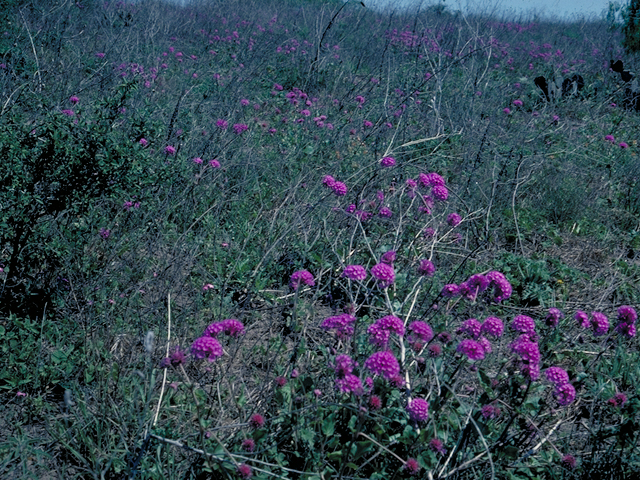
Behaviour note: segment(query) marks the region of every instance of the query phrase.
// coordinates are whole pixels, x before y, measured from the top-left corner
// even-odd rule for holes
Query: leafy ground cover
[[[638,354],[636,328],[640,274],[638,113],[624,108],[626,87],[609,66],[619,59],[633,72],[638,58],[624,53],[620,26],[611,20],[558,23],[542,19],[509,19],[451,12],[439,5],[393,12],[374,11],[355,1],[224,1],[180,7],[156,2],[6,2],[6,30],[0,39],[0,328],[2,355],[0,374],[0,470],[2,478],[629,478],[638,471]],[[533,81],[538,76],[562,79],[577,74],[584,78],[584,88],[574,95],[547,98]]]

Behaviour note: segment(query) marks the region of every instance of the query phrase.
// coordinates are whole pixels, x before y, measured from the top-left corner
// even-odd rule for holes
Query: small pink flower
[[[203,159],[199,157],[194,157],[192,161],[197,164],[201,164],[203,163]]]
[[[296,291],[300,285],[316,286],[315,285],[314,279],[312,274],[306,270],[295,271],[291,276],[290,283],[291,288],[295,289]]]
[[[75,96],[71,96],[69,99],[70,102],[75,105],[76,104],[79,102],[79,98],[78,97],[74,95]]]
[[[142,138],[139,140],[139,144],[143,146],[144,147],[148,145],[148,141],[144,138]]]
[[[250,426],[255,429],[263,427],[265,423],[265,418],[261,415],[256,413],[251,416],[249,422]]]
[[[511,110],[507,107],[508,108],[504,108],[503,111],[506,115],[507,115],[511,114]]]
[[[173,155],[177,152],[174,146],[170,145],[167,146],[166,146],[164,150],[167,155]]]
[[[220,164],[218,160],[216,159],[212,159],[208,162],[211,167],[216,168],[220,168]]]
[[[396,163],[396,161],[394,157],[386,156],[388,157],[383,157],[380,162],[380,165],[383,167],[393,167]]]
[[[619,146],[621,149],[625,149],[628,148],[628,144],[624,142],[620,142],[619,145]]]

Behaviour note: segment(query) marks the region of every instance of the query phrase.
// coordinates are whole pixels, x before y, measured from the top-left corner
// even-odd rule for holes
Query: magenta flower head
[[[628,148],[628,144],[624,142],[620,142],[619,145],[619,146],[621,149],[625,149]]]
[[[497,271],[492,271],[485,274],[486,278],[490,281],[490,286],[494,286],[494,296],[493,300],[498,303],[509,298],[512,293],[512,286],[503,274]]]
[[[554,366],[548,368],[545,372],[545,378],[556,386],[569,383],[569,377],[567,372],[560,367]]]
[[[637,318],[637,313],[633,307],[626,305],[624,305],[618,308],[618,320],[623,323],[632,324],[636,322]]]
[[[366,269],[360,265],[347,265],[344,269],[342,276],[350,279],[356,281],[362,281],[366,279],[367,275]]]
[[[99,233],[100,237],[106,240],[107,239],[108,239],[111,233],[112,232],[108,229],[103,227],[104,228],[101,228]]]
[[[396,260],[397,252],[393,250],[389,250],[382,255],[380,261],[388,265],[392,265],[395,260]]]
[[[600,312],[592,312],[591,317],[591,327],[593,331],[594,336],[601,336],[605,335],[608,331],[610,326],[608,318],[604,314]]]
[[[249,422],[250,426],[255,429],[263,427],[265,423],[265,418],[261,415],[256,413],[251,416]]]
[[[503,112],[507,115],[511,114],[511,110],[507,107],[503,109]]]
[[[523,105],[523,101],[519,99],[517,99],[513,101],[513,105],[517,107],[522,107]]]
[[[483,347],[485,355],[488,354],[492,353],[492,347],[490,342],[486,337],[482,336],[477,340],[479,344]]]
[[[611,143],[615,143],[615,139],[614,136],[609,134],[604,137],[605,140],[611,142]]]
[[[352,374],[346,374],[344,377],[336,379],[336,387],[340,392],[345,393],[352,393],[357,396],[361,396],[364,392],[364,389],[361,381],[359,377]]]
[[[161,368],[166,368],[170,366],[177,368],[178,367],[186,362],[187,354],[178,346],[176,346],[170,356],[162,360],[161,364]]]
[[[451,227],[455,227],[460,224],[462,219],[461,219],[460,215],[454,212],[450,214],[449,214],[447,218],[447,222]]]
[[[621,334],[626,336],[630,338],[632,338],[636,336],[636,326],[635,324],[623,323],[625,322],[621,323],[616,326],[616,330]]]
[[[433,197],[437,200],[442,201],[446,201],[448,198],[448,189],[444,186],[437,185],[433,187],[432,191]]]
[[[622,408],[628,400],[626,395],[623,393],[617,393],[616,395],[608,400],[607,403],[617,408],[618,407]]]
[[[411,341],[415,340],[419,340],[423,342],[428,342],[432,340],[434,336],[433,330],[426,322],[422,321],[414,321],[409,325],[408,329],[410,333],[409,338]]]
[[[290,286],[293,290],[297,290],[300,285],[315,286],[313,275],[309,271],[305,270],[301,270],[293,273],[290,280]]]
[[[411,476],[415,476],[416,475],[420,472],[421,468],[417,460],[413,458],[408,458],[406,462],[404,464],[402,468]]]
[[[493,317],[486,318],[481,327],[481,332],[487,334],[491,335],[496,338],[501,337],[504,331],[504,325],[501,319]]]
[[[428,174],[420,173],[418,177],[418,181],[421,186],[425,187],[445,186],[445,179],[437,173],[433,172]]]
[[[586,312],[582,311],[578,310],[580,311],[577,311],[574,317],[575,319],[582,328],[588,328],[590,327],[590,323],[589,318]]]
[[[144,147],[146,147],[148,145],[148,141],[144,138],[142,138],[139,140],[139,144],[143,146]]]
[[[390,218],[393,216],[393,212],[387,207],[381,207],[379,210],[378,215],[383,218]]]
[[[395,282],[395,273],[392,266],[385,263],[380,263],[373,266],[370,271],[373,277],[378,281],[378,285],[382,288],[386,288]]]
[[[422,261],[421,259],[418,269],[418,274],[422,276],[433,276],[436,270],[434,265],[430,260],[424,259]]]
[[[561,461],[561,464],[566,468],[570,470],[571,470],[575,469],[576,465],[576,460],[574,456],[570,455],[564,455]]]
[[[476,339],[480,336],[481,330],[481,325],[479,321],[474,318],[470,318],[462,323],[460,329],[459,327],[460,332],[465,333],[471,337]]]
[[[354,325],[357,319],[353,316],[345,313],[341,315],[329,317],[325,319],[321,325],[321,328],[328,330],[335,330],[338,337],[341,338],[346,338],[354,334]]]
[[[532,318],[525,315],[518,315],[512,320],[511,327],[518,332],[525,334],[535,334],[535,322]]]
[[[394,157],[386,156],[388,157],[383,157],[380,162],[380,165],[383,167],[391,167],[395,166],[396,162],[395,158]]]
[[[557,386],[554,392],[554,396],[560,405],[564,406],[568,405],[574,401],[576,396],[576,391],[574,387],[569,383],[565,383]]]
[[[425,422],[428,418],[428,413],[429,405],[427,401],[423,399],[419,398],[413,398],[415,399],[410,399],[406,409],[411,419],[415,422]]]
[[[365,361],[364,366],[366,368],[375,374],[383,377],[388,380],[392,379],[400,373],[400,367],[398,361],[391,351],[383,351],[381,352],[377,352],[373,354]]]
[[[234,124],[233,127],[234,132],[238,135],[242,134],[243,133],[248,130],[249,127],[245,124]]]
[[[221,129],[224,130],[228,128],[228,123],[226,120],[222,119],[218,119],[216,122],[216,126]]]
[[[226,335],[234,337],[238,337],[245,333],[244,325],[239,320],[235,319],[224,319],[220,324],[222,328],[222,332]]]
[[[248,438],[242,441],[241,447],[244,451],[249,452],[253,452],[255,448],[255,442],[252,438]]]
[[[69,99],[70,102],[75,105],[76,104],[79,102],[79,98],[78,97],[74,95],[75,96],[71,96]]]
[[[470,339],[464,339],[458,344],[457,351],[464,354],[471,360],[475,361],[484,359],[485,355],[485,349],[480,343]]]
[[[173,155],[177,152],[174,146],[170,145],[167,146],[166,146],[164,150],[167,155]]]
[[[335,359],[335,364],[334,369],[338,377],[341,378],[347,375],[352,373],[354,369],[357,365],[355,361],[349,356],[345,354],[340,354]]]
[[[460,292],[458,285],[454,284],[448,284],[443,287],[443,288],[441,293],[443,297],[450,298],[452,298],[458,296]]]
[[[195,340],[191,348],[192,355],[197,359],[206,359],[210,362],[212,362],[223,355],[223,350],[221,345],[215,338],[208,336],[204,336]]]
[[[239,464],[237,468],[238,473],[242,479],[247,479],[251,478],[253,474],[252,469],[249,465],[245,464]]]
[[[447,450],[444,447],[444,445],[442,441],[438,438],[432,438],[429,443],[429,447],[433,452],[438,453],[442,455],[446,454]]]
[[[325,175],[323,178],[322,182],[326,187],[331,188],[332,188],[336,181],[335,180],[331,175]]]
[[[392,315],[388,315],[378,320],[370,326],[367,331],[370,337],[370,343],[386,349],[391,333],[395,333],[400,336],[404,336],[404,325],[401,319]]]
[[[565,317],[564,316],[564,315],[559,309],[555,308],[550,308],[545,320],[545,324],[548,326],[555,327],[558,325],[560,319]]]
[[[220,168],[220,162],[216,159],[212,159],[208,162],[211,167],[216,168]]]
[[[330,187],[336,196],[344,196],[346,195],[348,190],[346,184],[342,183],[344,182],[335,181]]]

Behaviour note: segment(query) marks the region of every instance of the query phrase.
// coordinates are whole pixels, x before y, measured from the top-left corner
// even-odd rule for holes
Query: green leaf
[[[324,435],[328,437],[333,435],[335,430],[335,414],[331,414],[331,415],[327,417],[324,421],[322,425],[322,431]]]

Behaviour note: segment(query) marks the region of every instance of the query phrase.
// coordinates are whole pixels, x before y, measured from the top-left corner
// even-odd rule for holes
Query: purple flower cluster
[[[424,259],[422,261],[421,259],[418,269],[418,274],[424,276],[433,276],[435,272],[435,266],[430,260]]]
[[[529,335],[524,334],[519,337],[510,345],[513,352],[520,356],[522,374],[531,378],[531,380],[537,380],[540,375],[540,366],[541,356],[537,342],[531,341]]]
[[[580,311],[577,311],[574,317],[581,327],[586,329],[590,327],[590,323],[589,318],[586,312],[582,311],[578,310]]]
[[[564,316],[564,315],[559,309],[555,308],[550,308],[548,313],[545,319],[545,324],[548,326],[552,327],[556,327],[558,324],[560,319],[565,317]]]
[[[380,261],[385,264],[390,265],[392,265],[395,260],[397,255],[396,251],[392,250],[389,250],[382,255]]]
[[[390,380],[397,376],[400,372],[400,366],[395,356],[389,351],[383,351],[372,354],[365,362],[363,366],[375,374],[383,377],[388,380]]]
[[[315,286],[314,278],[312,274],[306,270],[301,270],[293,273],[290,280],[290,286],[293,290],[297,290],[301,284],[302,285]]]
[[[185,363],[187,355],[179,346],[176,346],[170,356],[165,358],[161,361],[160,368],[166,368],[170,366],[176,368]]]
[[[350,279],[356,281],[362,281],[366,279],[367,275],[366,269],[360,265],[347,265],[344,269],[342,276]]]
[[[392,315],[388,315],[378,320],[368,328],[367,333],[370,335],[369,342],[382,348],[387,347],[391,333],[395,333],[399,336],[404,336],[404,326],[402,320]]]
[[[425,422],[428,418],[428,413],[429,405],[427,401],[423,399],[419,398],[410,399],[406,409],[409,414],[410,418],[415,422]]]
[[[502,273],[495,271],[491,271],[486,274],[486,278],[490,281],[490,287],[493,286],[494,290],[494,295],[493,300],[497,303],[507,299],[511,296],[512,292],[512,287],[506,278]]]
[[[450,214],[449,214],[447,218],[447,222],[451,227],[455,227],[460,224],[462,220],[459,214],[454,212]]]
[[[501,412],[500,408],[492,404],[487,404],[482,407],[481,412],[483,418],[488,419],[498,418],[501,414]]]
[[[480,335],[482,326],[478,320],[474,318],[469,319],[464,321],[461,325],[459,329],[459,333],[464,333],[468,335],[472,338],[477,339]]]
[[[636,328],[635,323],[637,319],[637,314],[634,308],[630,306],[624,305],[618,308],[618,320],[619,322],[615,329],[620,333],[629,337],[634,337],[636,334]]]
[[[620,407],[621,408],[626,404],[627,400],[627,396],[623,393],[618,393],[608,400],[607,403],[616,408]]]
[[[569,383],[564,383],[566,384],[557,385],[554,392],[554,396],[560,405],[564,406],[568,405],[574,401],[576,396],[576,391],[574,387]]]
[[[494,317],[487,317],[483,323],[481,327],[481,332],[487,334],[491,335],[496,338],[501,337],[504,331],[504,325],[501,319]]]
[[[591,317],[591,327],[593,331],[594,336],[601,336],[605,335],[608,331],[610,326],[608,318],[603,313],[599,312],[592,312]]]
[[[485,358],[485,349],[482,344],[474,340],[470,339],[464,339],[458,344],[457,351],[466,355],[469,359],[474,361],[481,360]]]
[[[408,329],[410,333],[409,337],[409,341],[415,341],[428,342],[432,340],[434,336],[433,330],[426,322],[420,321],[414,321],[409,325]]]
[[[353,316],[345,313],[341,315],[329,317],[325,319],[321,325],[322,328],[326,330],[335,330],[338,337],[341,338],[346,338],[354,334],[354,324],[357,319]]]
[[[336,196],[345,196],[348,190],[346,185],[342,182],[335,180],[331,175],[325,175],[322,182],[327,188],[331,189]]]
[[[394,157],[386,156],[381,159],[380,164],[383,167],[391,167],[395,166],[396,162],[395,158]]]
[[[347,374],[342,378],[336,379],[336,386],[339,391],[343,393],[352,393],[357,396],[364,394],[364,389],[361,381],[359,377],[355,375],[351,374]]]
[[[512,320],[511,327],[515,330],[520,333],[527,334],[535,334],[535,321],[531,317],[524,315],[518,315]]]
[[[222,321],[210,324],[204,331],[203,336],[216,337],[221,333],[234,337],[237,337],[245,333],[244,326],[239,320],[235,319],[226,319]]]
[[[192,355],[197,359],[206,359],[210,362],[212,362],[223,355],[223,350],[221,345],[215,338],[208,336],[204,336],[195,340],[192,345],[191,350]]]
[[[556,386],[564,384],[569,382],[569,376],[567,372],[560,367],[554,366],[549,368],[545,371],[545,375],[546,379]]]
[[[371,273],[374,278],[378,281],[378,285],[382,288],[386,288],[395,282],[395,273],[393,267],[385,263],[380,263],[375,265],[371,269]]]

